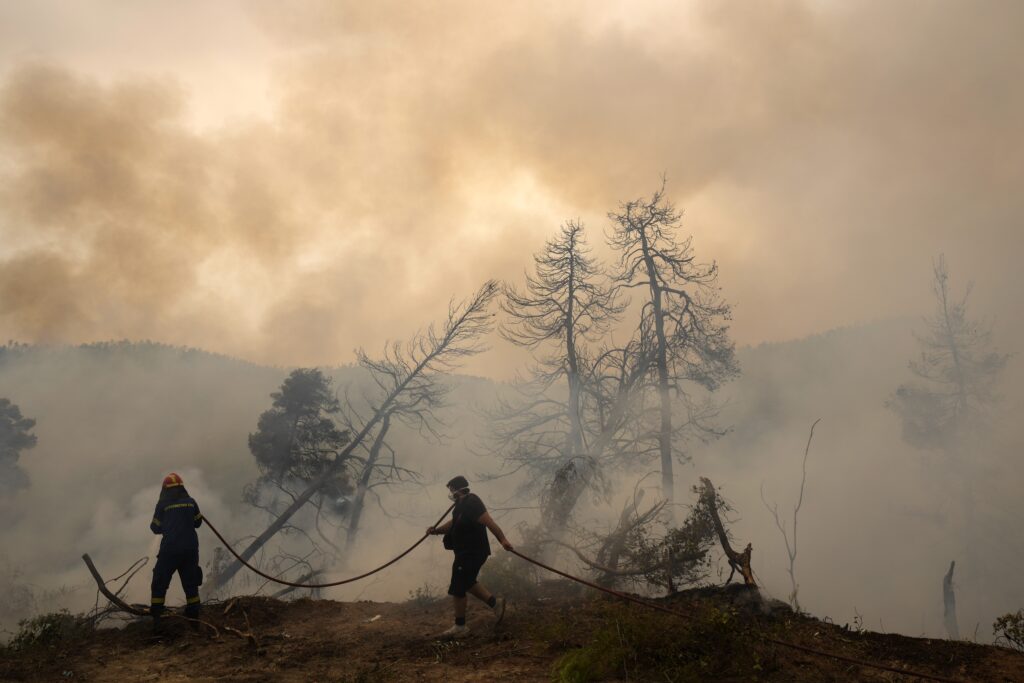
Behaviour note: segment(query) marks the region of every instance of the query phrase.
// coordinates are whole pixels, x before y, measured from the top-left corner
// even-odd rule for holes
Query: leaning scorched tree
[[[382,428],[390,424],[389,416],[401,415],[408,420],[418,420],[415,409],[437,396],[438,380],[467,358],[483,350],[482,336],[492,328],[492,315],[488,310],[499,289],[497,282],[489,281],[467,301],[451,303],[444,323],[439,327],[433,325],[403,346],[397,344],[389,346],[382,360],[373,362],[364,352],[359,352],[360,363],[370,368],[380,392],[372,401],[364,419],[352,423],[350,439],[309,482],[308,486],[297,494],[291,504],[279,513],[275,520],[239,554],[247,561],[290,522],[293,516],[309,502],[326,485],[354,463],[362,473],[371,459],[360,455],[369,448],[371,456],[374,443]],[[240,562],[233,561],[220,570],[211,582],[213,591],[226,584],[242,566]],[[360,487],[369,484],[361,476],[357,482],[357,498]],[[374,373],[373,368],[379,368],[382,373]]]
[[[393,426],[402,425],[429,440],[442,441],[444,425],[437,412],[446,406],[451,387],[442,380],[444,373],[455,369],[461,360],[484,349],[477,339],[489,329],[487,319],[482,316],[479,320],[460,323],[467,328],[461,345],[450,345],[444,353],[435,357],[428,372],[421,371],[412,377],[418,362],[432,353],[440,340],[432,330],[404,345],[394,343],[387,347],[380,358],[372,358],[361,349],[357,351],[358,364],[368,373],[377,396],[364,396],[363,403],[374,416],[380,415],[379,425],[373,438],[365,441],[360,447],[362,454],[353,459],[353,476],[356,486],[349,513],[346,548],[351,550],[357,538],[367,497],[372,496],[380,502],[376,488],[418,483],[420,474],[399,464],[397,452],[386,440]],[[352,431],[359,431],[361,411],[354,408],[352,401],[347,401],[344,411],[345,420]],[[395,398],[385,407],[380,401],[380,397],[395,394]]]
[[[249,435],[249,447],[261,475],[256,481],[245,488],[243,496],[247,503],[265,511],[274,519],[335,460],[348,441],[350,433],[338,428],[335,420],[342,407],[332,390],[331,380],[317,368],[293,370],[282,384],[280,390],[271,394],[272,407],[260,415],[256,431]],[[340,550],[336,541],[337,525],[344,510],[345,496],[351,489],[348,468],[336,469],[333,476],[325,480],[311,496],[306,507],[311,510],[311,520],[297,514],[281,531],[305,537],[312,549],[300,555],[283,555],[273,562],[277,570],[289,558],[293,566],[306,568],[310,576],[336,561]]]

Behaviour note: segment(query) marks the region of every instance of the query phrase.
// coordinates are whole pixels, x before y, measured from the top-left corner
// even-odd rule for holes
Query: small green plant
[[[427,607],[432,605],[442,599],[442,596],[435,587],[427,583],[425,583],[409,592],[409,601],[419,607]]]
[[[90,627],[80,618],[70,614],[66,609],[55,613],[41,615],[20,621],[18,632],[11,641],[8,647],[16,652],[37,647],[53,647],[62,643],[66,643],[85,633]]]
[[[599,680],[605,667],[591,647],[573,651],[564,656],[556,665],[553,678],[557,683],[586,683],[590,681]]]
[[[1024,651],[1024,608],[1014,613],[1008,613],[996,619],[993,625],[993,630],[996,636],[994,641],[998,644],[1007,646],[1019,651]]]

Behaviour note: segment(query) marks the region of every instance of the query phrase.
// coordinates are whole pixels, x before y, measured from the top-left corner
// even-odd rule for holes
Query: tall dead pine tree
[[[916,380],[899,386],[887,405],[902,418],[904,439],[917,447],[945,452],[953,461],[962,458],[967,454],[958,452],[984,425],[985,418],[997,399],[994,386],[1009,357],[994,350],[991,338],[991,330],[968,317],[967,306],[971,285],[960,300],[954,300],[949,290],[949,274],[944,257],[940,256],[933,269],[933,291],[936,301],[936,312],[925,319],[926,331],[925,335],[915,335],[921,346],[921,356],[908,365]]]
[[[501,406],[495,417],[497,440],[506,451],[506,459],[518,465],[525,465],[545,482],[547,499],[543,516],[546,527],[562,525],[585,486],[591,463],[587,459],[587,438],[581,413],[584,390],[586,343],[594,341],[614,323],[623,308],[602,270],[590,256],[584,238],[584,226],[576,220],[563,225],[558,236],[546,243],[544,250],[534,256],[535,271],[527,276],[524,291],[507,285],[501,307],[507,318],[499,329],[506,340],[534,351],[535,364],[527,381],[521,385],[519,399]]]
[[[618,211],[608,214],[615,228],[609,242],[620,254],[620,282],[626,287],[644,289],[648,297],[642,306],[640,329],[649,340],[646,345],[654,350],[653,377],[659,400],[659,423],[656,433],[661,466],[663,495],[670,503],[674,498],[673,466],[676,455],[672,444],[679,425],[673,426],[673,397],[688,407],[690,426],[708,428],[698,417],[702,409],[689,403],[686,382],[711,390],[738,373],[733,343],[729,340],[727,322],[730,318],[730,307],[719,298],[717,264],[702,264],[695,261],[690,238],[680,241],[676,235],[682,216],[665,197],[664,185],[648,199],[638,199],[621,204]]]
[[[1009,358],[994,349],[990,329],[969,318],[967,308],[971,285],[961,299],[954,299],[949,289],[949,274],[944,257],[940,256],[933,268],[933,291],[936,301],[936,312],[925,320],[926,334],[916,335],[921,347],[920,357],[908,365],[915,379],[898,387],[886,404],[901,418],[904,440],[916,447],[937,452],[943,456],[942,468],[947,472],[948,482],[960,485],[964,522],[965,549],[969,570],[981,559],[974,550],[976,536],[973,483],[976,475],[976,456],[970,452],[984,442],[988,418],[998,399],[995,386]]]

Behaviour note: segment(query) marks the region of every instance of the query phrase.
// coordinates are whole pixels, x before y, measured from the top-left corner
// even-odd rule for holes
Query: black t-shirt
[[[450,539],[453,551],[457,554],[468,553],[481,554],[485,556],[490,555],[490,548],[485,525],[478,522],[479,518],[487,511],[481,499],[472,492],[457,501],[453,510],[453,522],[450,532]]]

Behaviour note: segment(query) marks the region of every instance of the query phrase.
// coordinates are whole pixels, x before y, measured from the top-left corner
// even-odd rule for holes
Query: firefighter
[[[512,550],[513,546],[490,515],[481,499],[470,491],[467,479],[461,475],[448,482],[449,498],[455,503],[451,520],[437,527],[429,527],[426,533],[444,535],[444,546],[455,554],[448,594],[452,596],[455,624],[440,636],[445,639],[454,639],[468,634],[469,629],[466,625],[467,592],[484,602],[494,613],[498,622],[504,616],[505,599],[491,594],[477,579],[480,570],[490,553],[487,530],[492,532],[504,549]]]
[[[160,495],[150,527],[153,533],[162,536],[151,585],[151,612],[155,632],[159,631],[166,593],[174,573],[178,573],[186,599],[185,616],[191,619],[198,619],[200,607],[199,587],[202,583],[202,572],[198,560],[198,536],[195,530],[202,524],[202,515],[196,502],[189,495],[180,476],[174,472],[164,478]],[[192,622],[193,628],[198,628],[198,622]]]

